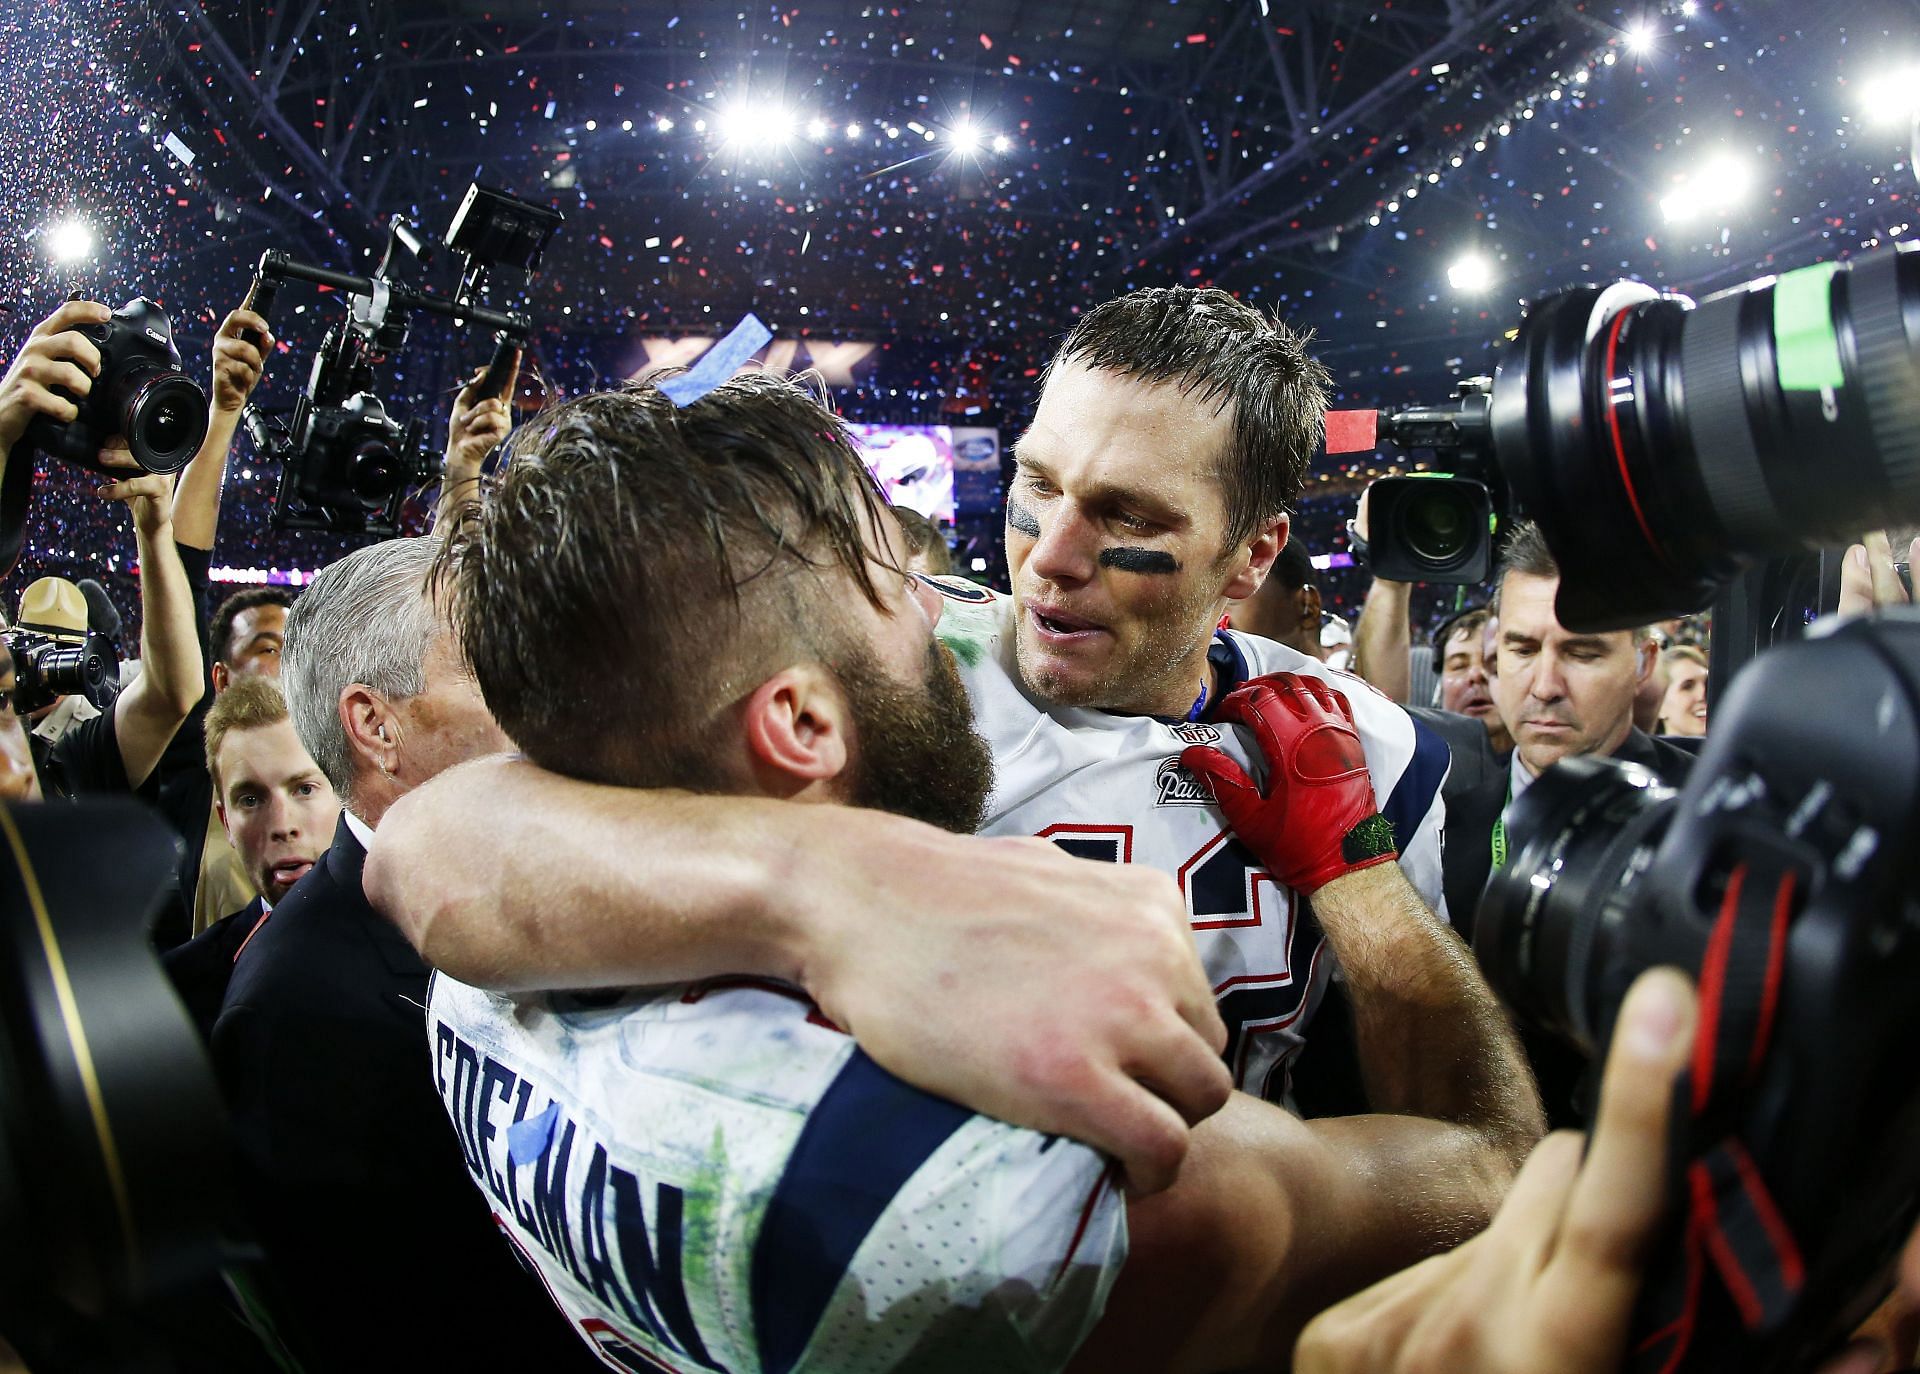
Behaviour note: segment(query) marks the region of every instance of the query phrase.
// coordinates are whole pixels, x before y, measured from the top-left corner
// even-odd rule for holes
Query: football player
[[[1356,950],[1348,971],[1367,1058],[1392,1064],[1374,1041],[1445,1044],[1448,1063],[1430,1062],[1429,1112],[1307,1123],[1242,1093],[1205,1124],[1175,1187],[1129,1206],[1096,1151],[968,1111],[888,1075],[794,986],[752,978],[514,999],[438,977],[428,1011],[437,1082],[476,1187],[587,1342],[623,1368],[796,1370],[1214,1370],[1282,1362],[1303,1320],[1335,1296],[1449,1242],[1486,1213],[1537,1130],[1537,1113],[1503,1018],[1449,933],[1423,908],[1397,867],[1352,709],[1318,677],[1279,675],[1236,688],[1220,704],[1221,744],[1238,721],[1276,765],[1263,792],[1248,779],[1253,750],[1190,744],[1187,764],[1207,778],[1281,911],[1309,893],[1335,941]],[[782,380],[748,376],[679,411],[654,389],[579,397],[546,416],[455,554],[459,630],[477,681],[504,729],[543,767],[607,789],[695,785],[797,811],[853,802],[964,832],[980,823],[992,766],[954,667],[991,636],[995,607],[948,602],[902,570],[902,547],[838,422]],[[1369,931],[1371,910],[1396,905],[1400,929]],[[601,642],[579,645],[576,625],[617,623]],[[930,622],[972,616],[942,648]],[[554,692],[552,664],[571,655],[568,688]]]
[[[946,631],[999,769],[985,834],[1043,836],[1075,855],[1116,861],[1117,875],[1051,862],[1027,848],[971,846],[900,822],[760,811],[740,801],[640,792],[599,793],[521,762],[416,795],[383,831],[368,870],[369,892],[435,965],[498,988],[615,985],[739,971],[795,980],[884,1065],[922,1087],[1010,1120],[1086,1140],[1120,1157],[1136,1187],[1163,1186],[1179,1163],[1189,1123],[1217,1106],[1230,1081],[1207,1061],[1225,1049],[1240,1087],[1276,1098],[1331,969],[1319,920],[1233,830],[1181,756],[1198,743],[1249,767],[1245,743],[1215,712],[1240,680],[1274,670],[1312,676],[1353,715],[1386,831],[1361,839],[1392,850],[1429,905],[1438,907],[1443,744],[1361,683],[1277,645],[1215,628],[1227,606],[1256,590],[1288,534],[1285,503],[1297,496],[1321,429],[1326,376],[1295,333],[1217,290],[1135,291],[1084,316],[1051,363],[1007,506],[1012,598],[943,583],[954,616]],[[1451,1051],[1445,1025],[1366,1066],[1371,1104],[1379,1110],[1432,1111]],[[1387,901],[1359,920],[1356,944],[1386,951],[1409,930],[1404,911]],[[621,916],[558,936],[551,895],[570,891]],[[1136,880],[1144,866],[1173,876],[1174,889]]]

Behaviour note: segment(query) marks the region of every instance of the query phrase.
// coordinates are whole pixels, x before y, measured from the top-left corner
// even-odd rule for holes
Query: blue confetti
[[[678,407],[683,408],[704,396],[733,376],[743,364],[772,339],[772,332],[750,311],[728,334],[685,373],[670,378],[660,384],[661,391]]]
[[[537,1160],[545,1151],[554,1131],[559,1115],[558,1103],[550,1103],[546,1109],[536,1116],[516,1123],[507,1131],[508,1163],[514,1167]]]

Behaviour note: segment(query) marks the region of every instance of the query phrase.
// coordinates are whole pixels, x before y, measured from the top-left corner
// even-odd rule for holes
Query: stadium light
[[[825,120],[817,117],[809,121],[807,129],[808,137],[815,141],[824,141],[828,135],[828,126]]]
[[[1860,98],[1861,112],[1871,122],[1877,124],[1903,124],[1920,112],[1920,62],[1886,71],[1863,83]]]
[[[1629,51],[1640,53],[1650,50],[1654,45],[1654,34],[1651,26],[1646,20],[1640,20],[1631,25],[1627,31],[1626,42]]]
[[[1470,252],[1450,265],[1447,272],[1449,284],[1456,290],[1468,293],[1484,292],[1493,284],[1494,276],[1492,264],[1484,257]]]
[[[794,132],[792,116],[772,104],[753,105],[738,103],[724,108],[717,116],[718,134],[723,145],[762,150],[777,148],[790,141]]]
[[[1012,140],[1006,135],[1002,134],[995,137],[992,144],[993,151],[997,153],[1006,153],[1012,149]]]
[[[664,133],[671,132],[676,125],[670,117],[663,115],[656,119],[655,124],[657,131]]]
[[[846,126],[845,131],[847,139],[852,140],[858,139],[861,135],[863,131],[862,127],[859,123],[850,121]]]
[[[83,221],[73,218],[55,223],[46,230],[45,239],[47,250],[54,261],[65,264],[77,264],[90,258],[94,254],[95,243],[92,231]]]
[[[955,152],[962,154],[973,154],[978,152],[982,145],[982,136],[970,121],[962,120],[949,130],[948,137]]]
[[[1663,218],[1670,223],[1684,223],[1729,210],[1745,198],[1752,185],[1753,173],[1749,165],[1730,155],[1723,155],[1713,159],[1683,181],[1659,203]]]

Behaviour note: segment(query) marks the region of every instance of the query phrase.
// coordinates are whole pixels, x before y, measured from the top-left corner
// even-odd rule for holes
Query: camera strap
[[[1775,1329],[1790,1315],[1804,1285],[1807,1270],[1800,1249],[1751,1155],[1732,1127],[1738,1100],[1764,1063],[1776,1021],[1788,934],[1799,878],[1796,870],[1776,856],[1760,856],[1737,865],[1730,876],[1702,963],[1699,981],[1699,1013],[1692,1062],[1675,1089],[1676,1138],[1684,1165],[1682,1196],[1685,1218],[1682,1266],[1666,1269],[1644,1296],[1643,1327],[1653,1331],[1634,1352],[1633,1368],[1670,1374],[1682,1368],[1702,1324],[1709,1268],[1745,1330],[1759,1335]]]

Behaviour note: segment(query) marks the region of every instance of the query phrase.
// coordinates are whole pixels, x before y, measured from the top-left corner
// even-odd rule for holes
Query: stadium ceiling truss
[[[139,61],[162,74],[167,96],[211,123],[234,154],[218,174],[235,216],[336,256],[377,245],[387,212],[439,206],[474,170],[468,121],[505,94],[525,102],[529,79],[566,100],[565,125],[621,112],[593,107],[618,80],[642,105],[689,78],[705,88],[739,77],[813,91],[832,105],[856,79],[869,106],[936,81],[980,107],[1033,108],[1036,131],[1054,123],[1071,130],[1074,145],[1022,156],[991,193],[1032,219],[1088,220],[1115,235],[1114,271],[1202,268],[1214,278],[1251,256],[1309,258],[1355,217],[1468,141],[1550,71],[1579,62],[1607,33],[1577,0],[1406,0],[1392,6],[1355,0],[1234,0],[1187,14],[1156,0],[973,0],[962,33],[927,34],[924,17],[851,1],[797,9],[776,43],[752,32],[697,33],[692,21],[665,35],[653,17],[638,34],[629,7],[597,0],[536,4],[520,0],[289,0],[272,10],[235,0],[151,0]],[[558,125],[519,144],[506,165],[491,146],[488,176],[530,194],[570,159],[569,181],[593,177],[593,158],[572,155]],[[686,189],[668,165],[639,178],[628,173],[592,186],[599,200],[663,198]],[[889,25],[899,30],[862,48],[846,38]],[[449,115],[456,91],[471,106]],[[1017,68],[1008,53],[1033,54]]]

